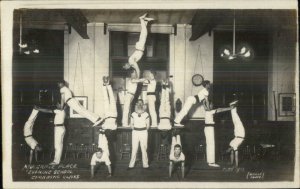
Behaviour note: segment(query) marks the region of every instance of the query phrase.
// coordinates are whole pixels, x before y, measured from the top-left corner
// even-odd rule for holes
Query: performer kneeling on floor
[[[30,154],[29,161],[30,165],[32,163],[33,155],[35,155],[35,159],[37,162],[37,157],[38,151],[41,151],[42,149],[38,142],[32,137],[34,123],[36,119],[39,112],[36,108],[37,107],[34,107],[29,117],[24,126],[23,132],[25,141],[30,148]]]
[[[98,148],[96,152],[93,155],[90,163],[91,167],[91,178],[94,178],[95,170],[96,165],[101,163],[105,163],[105,165],[106,165],[108,169],[108,173],[109,173],[107,177],[111,177],[112,175],[111,163],[107,154],[100,148]]]
[[[237,106],[236,108],[237,102],[238,101],[235,101],[229,104],[234,107],[233,108],[231,111],[231,114],[234,127],[234,139],[230,142],[229,146],[230,146],[227,152],[231,152],[231,164],[233,165],[235,161],[235,165],[233,166],[238,167],[239,165],[239,161],[238,152],[239,146],[243,143],[245,136],[245,130],[242,122],[237,112]]]
[[[132,133],[132,150],[131,159],[129,165],[128,170],[132,169],[135,165],[136,158],[138,150],[139,145],[140,143],[142,155],[143,168],[149,168],[148,161],[147,149],[148,143],[148,131],[150,124],[149,117],[149,113],[145,112],[143,103],[142,103],[137,106],[137,107],[136,111],[132,113],[131,118],[131,126],[133,130]]]
[[[186,100],[183,107],[179,113],[177,115],[174,121],[175,123],[174,127],[175,126],[183,126],[181,123],[182,119],[187,115],[192,106],[196,104],[197,103],[202,103],[204,99],[205,100],[208,101],[208,98],[210,86],[210,81],[206,80],[202,82],[203,87],[204,87],[197,95],[193,96],[189,96]],[[204,106],[206,105],[204,104],[203,104]]]
[[[66,129],[64,124],[65,116],[65,111],[60,103],[57,103],[57,108],[53,110],[46,109],[38,107],[35,107],[40,111],[46,113],[53,113],[55,114],[54,121],[54,147],[55,151],[54,160],[49,164],[52,165],[56,165],[60,164],[63,148],[63,142]]]
[[[182,178],[184,178],[185,168],[185,157],[182,151],[181,139],[179,133],[179,132],[176,128],[174,131],[173,129],[173,133],[172,140],[171,149],[169,159],[170,157],[169,172],[169,177],[173,176],[172,175],[173,169],[178,166],[181,166],[181,170]]]
[[[72,91],[66,86],[66,82],[64,81],[59,81],[58,84],[59,89],[60,87],[61,99],[61,105],[62,103],[64,107],[65,106],[67,105],[73,109],[79,114],[88,119],[93,123],[93,126],[99,125],[103,120],[97,115],[91,112],[86,109],[79,103],[77,99],[73,98]]]

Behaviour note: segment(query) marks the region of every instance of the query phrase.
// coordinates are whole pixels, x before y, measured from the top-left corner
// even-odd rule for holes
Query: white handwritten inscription
[[[259,172],[248,172],[246,176],[246,179],[249,180],[263,180],[265,175],[263,171]]]
[[[78,180],[80,179],[80,175],[76,173],[77,167],[78,169],[77,164],[62,164],[58,165],[26,165],[22,168],[30,178],[32,180],[46,180],[44,181],[51,180]]]

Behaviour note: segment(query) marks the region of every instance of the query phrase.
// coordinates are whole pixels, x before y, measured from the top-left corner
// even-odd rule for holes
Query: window
[[[110,36],[110,74],[113,80],[113,86],[115,90],[126,90],[125,77],[126,79],[127,71],[123,67],[124,64],[128,62],[128,59],[135,49],[135,43],[138,41],[140,33],[131,33],[127,32],[111,31]],[[168,73],[169,67],[169,35],[165,34],[149,33],[147,40],[144,54],[143,58],[139,61],[139,65],[141,72],[141,78],[143,75],[147,70],[153,69],[157,72],[157,76],[156,80],[159,81],[164,78],[165,78]]]

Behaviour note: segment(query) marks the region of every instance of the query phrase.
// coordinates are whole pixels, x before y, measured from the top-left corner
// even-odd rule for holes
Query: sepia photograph
[[[4,188],[198,188],[267,188],[299,188],[299,73],[298,10],[297,1],[292,0],[251,1],[224,0],[152,1],[65,1],[1,1],[1,66],[3,174]]]

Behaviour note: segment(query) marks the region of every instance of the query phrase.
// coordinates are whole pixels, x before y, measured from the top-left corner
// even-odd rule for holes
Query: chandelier
[[[229,45],[224,45],[220,52],[220,57],[227,60],[233,60],[237,58],[241,58],[245,60],[250,60],[253,58],[254,54],[253,49],[247,44],[241,44],[236,47],[236,22],[235,13],[234,11],[233,24],[233,38],[232,47]]]
[[[24,53],[24,54],[28,55],[32,53],[37,54],[40,52],[38,48],[37,41],[33,39],[30,40],[28,44],[27,43],[23,43],[23,39],[22,41],[23,35],[23,26],[22,21],[23,23],[22,14],[20,14],[20,35],[19,39],[20,38],[18,46],[19,46],[19,52],[20,54]]]

